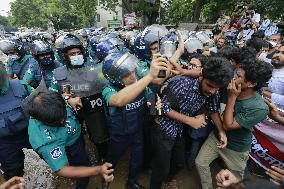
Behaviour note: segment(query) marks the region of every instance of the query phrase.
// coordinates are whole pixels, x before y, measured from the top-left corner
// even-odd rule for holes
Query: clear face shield
[[[159,25],[152,25],[148,27],[142,32],[142,38],[143,38],[148,41],[158,41],[162,38],[166,36],[168,33],[168,29],[167,31],[166,27]],[[148,38],[150,39],[147,39]]]
[[[204,44],[212,44],[213,42],[210,38],[210,36],[204,32],[198,32],[197,34],[196,32],[196,37]]]
[[[164,56],[168,58],[168,59],[172,57],[176,50],[176,44],[174,42],[170,41],[165,41],[161,46],[160,53]]]
[[[137,57],[129,53],[125,53],[112,67],[109,73],[110,78],[115,81],[121,83],[119,84],[123,84],[122,79],[123,78],[128,75],[132,72],[136,70],[137,66],[139,61]]]
[[[199,49],[203,50],[203,45],[199,39],[195,38],[189,38],[189,39],[185,41],[185,47],[189,53],[192,53],[197,51],[197,49]]]

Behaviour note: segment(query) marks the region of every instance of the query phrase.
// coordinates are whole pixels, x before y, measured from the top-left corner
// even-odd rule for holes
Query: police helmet
[[[103,62],[102,71],[106,79],[107,79],[113,84],[123,86],[122,78],[126,76],[133,71],[135,71],[137,67],[137,65],[139,61],[137,57],[133,55],[128,52],[125,53],[121,52],[113,52],[107,56]]]
[[[203,45],[201,41],[197,38],[190,38],[186,40],[184,45],[185,45],[186,50],[190,53],[192,53],[198,50],[198,49],[203,50]]]
[[[38,56],[46,54],[52,54],[53,52],[51,45],[47,42],[40,40],[36,40],[33,42],[32,51],[33,55]]]
[[[63,53],[65,53],[69,50],[74,48],[78,48],[82,50],[83,52],[84,50],[84,49],[83,45],[79,39],[79,38],[74,35],[70,34],[66,34],[66,35],[61,36],[56,40],[55,44],[56,48],[61,49],[59,50]]]
[[[93,51],[97,50],[96,49],[97,44],[99,43],[99,40],[101,37],[97,35],[92,37],[91,36],[89,43]]]
[[[134,44],[134,50],[139,59],[146,60],[150,60],[152,55],[151,54],[150,46],[154,43],[157,42],[159,43],[161,38],[162,38],[167,35],[168,31],[165,27],[158,25],[153,25],[146,27],[143,32],[139,33],[135,39]]]
[[[6,54],[12,51],[13,51],[17,52],[20,56],[24,56],[25,52],[25,49],[22,42],[21,42],[17,39],[5,39],[0,41],[0,50],[4,53]]]
[[[99,43],[96,47],[96,54],[99,60],[99,61],[103,61],[103,60],[108,54],[112,52],[116,52],[121,51],[124,46],[123,42],[120,40],[116,38],[111,38],[109,39],[108,39]]]

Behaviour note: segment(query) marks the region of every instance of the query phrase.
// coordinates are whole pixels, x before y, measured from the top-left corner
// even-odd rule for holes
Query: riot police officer
[[[7,180],[15,176],[23,176],[24,162],[24,154],[22,150],[24,148],[29,148],[28,133],[27,134],[28,121],[24,114],[23,110],[21,106],[22,100],[31,93],[31,88],[26,84],[22,81],[18,80],[9,80],[4,66],[0,64],[0,160],[1,168],[4,172],[4,178]]]
[[[101,65],[97,65],[97,67],[93,67],[87,60],[85,52],[83,46],[81,42],[75,35],[67,34],[61,38],[61,41],[58,45],[64,59],[64,65],[54,70],[54,75],[53,80],[51,84],[51,89],[59,92],[64,94],[66,100],[69,100],[70,96],[70,91],[75,96],[81,97],[83,108],[78,111],[80,119],[84,120],[86,124],[88,133],[92,142],[96,145],[99,157],[98,158],[99,162],[103,162],[107,153],[108,147],[109,136],[108,131],[106,125],[106,120],[104,110],[104,103],[101,96],[102,85],[101,85],[99,67]],[[75,110],[77,108],[76,104],[72,104]]]
[[[106,36],[101,42],[96,45],[96,55],[98,59],[99,62],[102,62],[107,55],[113,52],[124,51],[124,52],[128,51],[125,47],[123,41],[117,38],[112,37],[110,36]]]
[[[36,60],[30,55],[29,55],[21,41],[14,39],[7,39],[0,41],[0,50],[8,56],[7,72],[10,78],[12,79],[17,77],[18,79],[22,80],[26,72],[31,64],[35,64]]]
[[[33,96],[28,104],[28,112],[31,117],[29,121],[29,126],[28,130],[29,134],[29,140],[33,148],[45,161],[50,167],[53,172],[60,176],[68,178],[77,178],[76,189],[83,189],[87,188],[90,176],[93,176],[101,174],[108,182],[112,181],[114,177],[111,173],[113,170],[109,169],[112,164],[106,163],[101,166],[90,166],[90,162],[84,147],[83,140],[81,133],[81,127],[71,106],[66,104],[61,95],[53,91],[45,92],[38,93]],[[79,96],[75,100],[81,101],[80,100]]]
[[[150,72],[143,78],[137,81],[137,77],[135,71],[139,60],[133,55],[129,53],[116,52],[108,55],[103,62],[103,73],[110,83],[103,91],[103,97],[107,104],[108,108],[107,114],[111,137],[111,149],[107,160],[115,167],[120,158],[129,146],[131,147],[131,158],[130,162],[128,180],[125,186],[128,189],[138,189],[143,188],[137,181],[139,172],[143,158],[143,131],[146,96],[148,94],[146,88],[158,75],[159,70],[167,70],[167,60],[161,57],[153,60],[151,64]]]
[[[32,52],[34,56],[37,61],[35,64],[31,64],[29,68],[24,77],[24,80],[30,85],[35,88],[38,86],[43,76],[45,82],[48,89],[50,87],[53,74],[53,70],[60,66],[59,62],[55,60],[54,53],[53,53],[51,45],[47,42],[40,40],[34,40],[32,48]]]

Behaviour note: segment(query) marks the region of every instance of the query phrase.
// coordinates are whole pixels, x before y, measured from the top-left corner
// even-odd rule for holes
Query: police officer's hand
[[[150,72],[149,74],[152,78],[153,79],[157,78],[160,70],[162,70],[167,71],[169,68],[170,63],[167,59],[163,57],[159,54],[155,54],[154,56],[153,54],[153,59],[151,63]]]
[[[0,189],[24,189],[24,181],[23,177],[14,177],[10,179],[1,185],[0,184]]]
[[[101,174],[104,178],[106,182],[112,182],[114,178],[113,171],[114,173],[114,169],[112,169],[112,164],[108,163],[104,163],[101,167]]]
[[[78,112],[76,111],[83,107],[82,102],[80,97],[73,97],[75,98],[71,97],[67,100],[68,104],[70,104],[76,113]]]

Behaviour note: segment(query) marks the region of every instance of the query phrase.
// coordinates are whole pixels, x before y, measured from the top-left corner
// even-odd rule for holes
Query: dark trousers
[[[153,163],[153,167],[150,184],[150,189],[160,189],[164,181],[169,181],[173,179],[174,177],[183,166],[184,164],[184,142],[183,137],[178,137],[174,139],[167,136],[159,129],[159,125],[154,130],[154,145],[155,151]]]
[[[85,148],[82,136],[74,143],[74,144],[66,148],[67,155],[69,163],[72,166],[90,166],[91,164],[88,156],[85,150]],[[85,177],[87,178],[81,178],[76,180],[76,189],[83,189],[87,188],[89,181],[89,177]]]
[[[202,137],[202,138],[195,139],[188,137],[186,147],[186,152],[187,164],[190,169],[194,167],[195,165],[195,160],[198,154],[200,149],[201,149],[201,147],[205,141],[206,139],[206,137]]]
[[[129,167],[128,182],[134,183],[137,182],[142,162],[143,158],[143,142],[144,144],[143,138],[143,134],[142,130],[130,135],[119,135],[111,136],[111,148],[108,157],[108,161],[113,164],[114,169],[119,160],[126,151],[128,147],[131,147],[131,158]]]
[[[0,160],[1,168],[4,172],[4,178],[7,180],[15,176],[23,176],[24,174],[24,161],[25,157],[23,152],[22,149],[25,148],[31,148],[28,138],[27,130],[23,131],[17,135],[0,139]]]
[[[84,113],[83,118],[85,121],[87,129],[88,134],[90,138],[90,139],[96,147],[98,158],[98,160],[100,163],[104,161],[106,158],[109,148],[109,135],[106,120],[104,114],[99,112],[95,112],[93,113]]]
[[[143,155],[144,157],[143,162],[142,169],[146,170],[148,169],[152,169],[152,162],[154,150],[153,147],[153,135],[152,137],[153,129],[153,125],[155,125],[154,118],[154,117],[147,116],[146,119],[145,124],[143,128],[144,142],[144,151]]]

